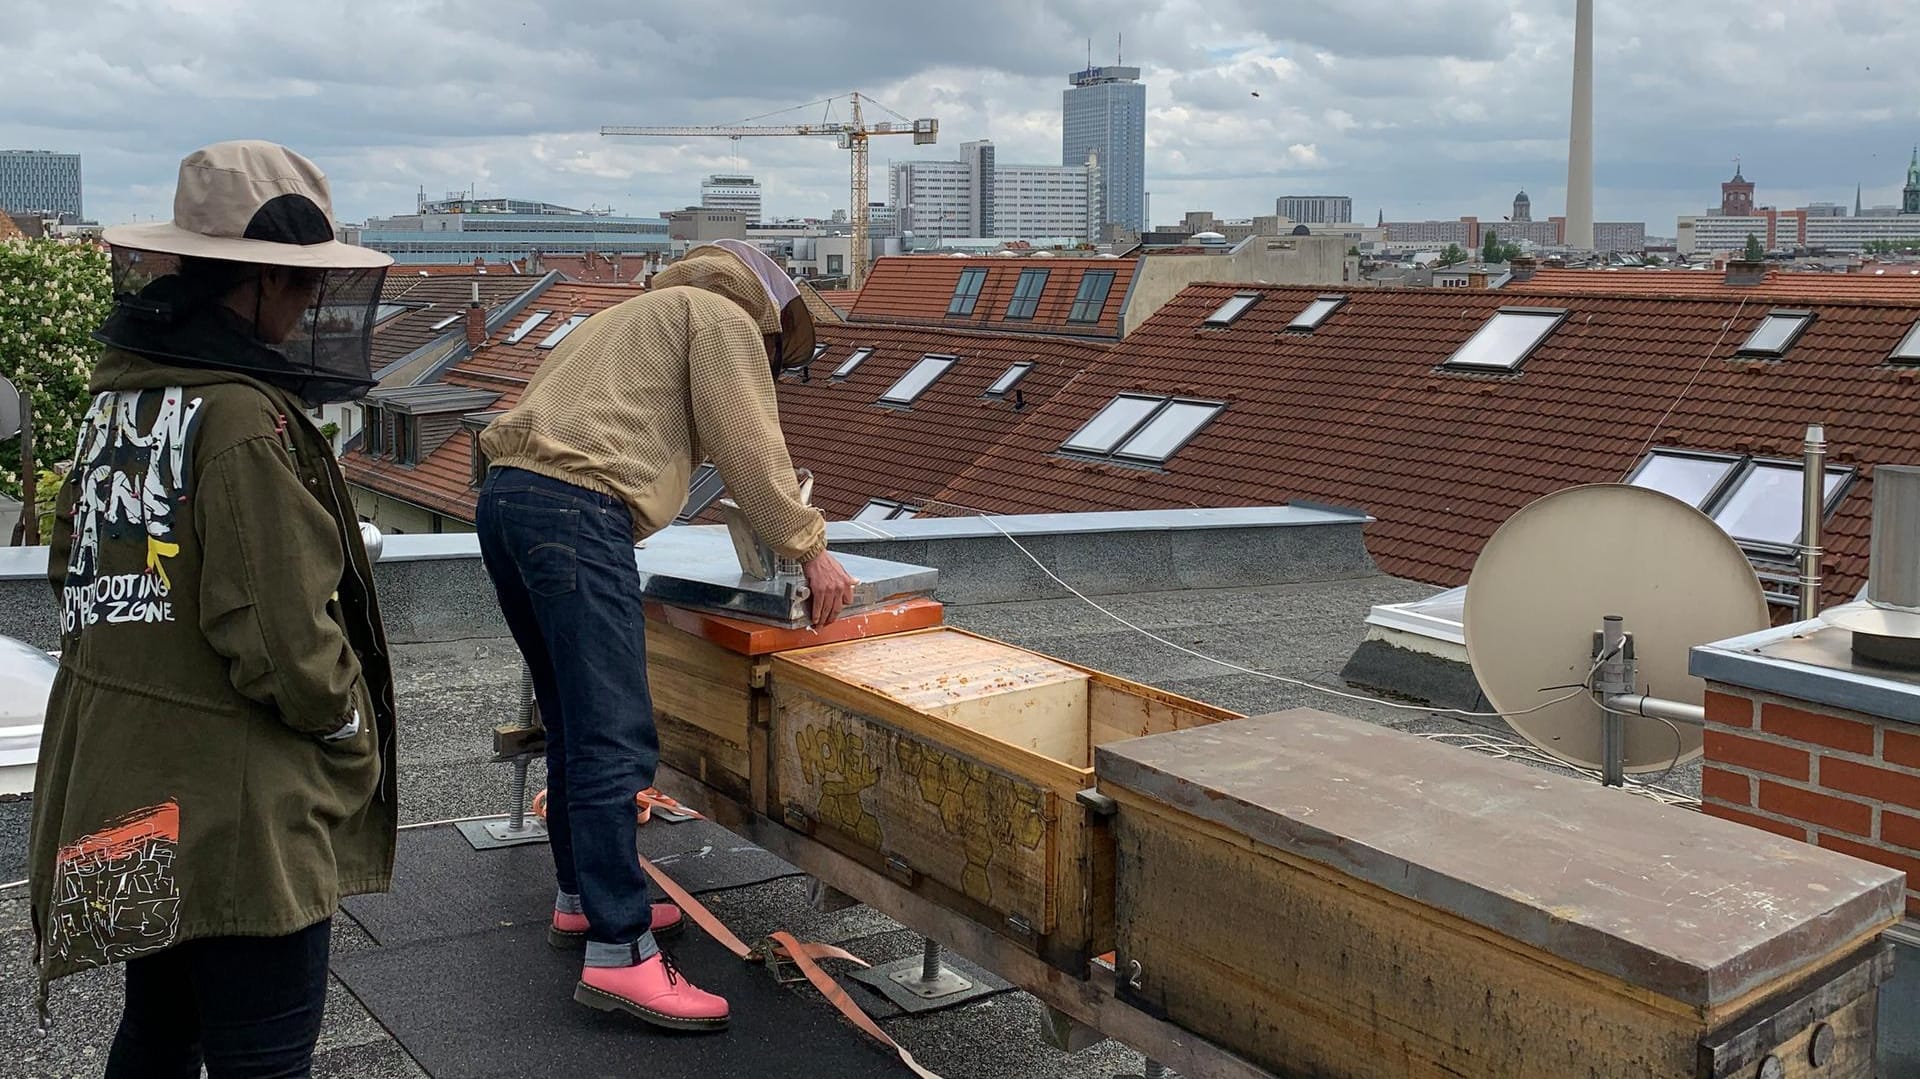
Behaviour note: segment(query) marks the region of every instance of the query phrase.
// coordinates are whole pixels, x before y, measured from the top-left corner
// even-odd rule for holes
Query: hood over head
[[[778,338],[778,367],[800,367],[811,359],[815,341],[814,323],[797,287],[781,268],[760,250],[739,240],[723,240],[691,249],[686,256],[653,276],[652,288],[688,286],[720,294],[736,303],[754,320],[763,336]]]

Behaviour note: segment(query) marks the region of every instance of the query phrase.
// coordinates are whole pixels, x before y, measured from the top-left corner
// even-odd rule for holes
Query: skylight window
[[[965,269],[961,274],[947,312],[948,316],[968,316],[972,314],[987,276],[987,271],[981,268]]]
[[[837,381],[846,379],[874,352],[873,348],[863,346],[855,350],[832,371],[830,378]]]
[[[1000,398],[1006,396],[1030,372],[1034,365],[1030,362],[1014,363],[988,387],[983,396],[991,398]]]
[[[374,318],[374,325],[378,325],[407,312],[415,308],[407,304],[381,303],[376,306]]]
[[[1737,541],[1770,546],[1789,547],[1800,543],[1802,527],[1802,468],[1795,463],[1755,462],[1720,502],[1711,516]],[[1824,479],[1823,494],[1827,507],[1848,477],[1845,469],[1829,469]]]
[[[851,520],[870,523],[911,518],[918,514],[920,508],[895,501],[883,499],[873,499],[854,514]]]
[[[920,360],[888,390],[878,399],[881,403],[904,407],[910,405],[942,374],[956,362],[957,356],[929,354]]]
[[[1894,362],[1920,363],[1920,321],[1917,321],[1898,347],[1894,351],[1891,358]]]
[[[567,337],[574,329],[587,320],[588,315],[575,315],[570,317],[545,338],[540,341],[536,347],[540,349],[552,349]]]
[[[1205,320],[1205,326],[1222,327],[1231,325],[1260,298],[1258,293],[1245,292],[1237,294],[1226,301]]]
[[[1567,311],[1556,309],[1506,308],[1497,312],[1445,362],[1445,366],[1484,370],[1515,371],[1527,357],[1566,317]]]
[[[1665,493],[1703,510],[1740,463],[1738,458],[1698,455],[1656,450],[1644,459],[1628,480],[1631,485],[1648,488]]]
[[[1100,319],[1115,278],[1115,271],[1088,271],[1083,273],[1073,306],[1070,311],[1068,321],[1076,323],[1097,323]]]
[[[506,338],[505,344],[517,344],[551,316],[551,311],[538,311],[524,322]]]
[[[1776,310],[1769,313],[1760,325],[1738,350],[1741,355],[1756,355],[1779,356],[1788,350],[1813,318],[1810,311],[1792,311]]]
[[[1063,448],[1070,451],[1106,455],[1124,438],[1134,430],[1163,403],[1163,399],[1124,395],[1117,397],[1063,444]]]
[[[829,346],[824,343],[817,343],[814,347],[809,363],[816,361],[828,350]]]
[[[1347,297],[1339,295],[1330,295],[1317,298],[1289,323],[1287,330],[1299,332],[1311,332],[1318,328],[1331,314],[1346,302]]]
[[[1121,395],[1113,400],[1061,446],[1067,452],[1106,456],[1147,463],[1164,463],[1226,407],[1222,403],[1130,395]]]
[[[439,331],[444,330],[462,317],[459,313],[440,320],[431,326],[432,331]]]
[[[1795,547],[1801,541],[1803,469],[1798,461],[1762,459],[1658,448],[1644,458],[1628,479],[1629,484],[1659,490],[1693,505],[1718,523],[1730,536],[1745,547],[1762,549],[1759,554]],[[1843,467],[1831,467],[1825,472],[1823,513],[1830,513],[1853,471]]]
[[[1014,295],[1005,311],[1004,318],[1011,320],[1029,320],[1033,318],[1050,274],[1049,269],[1023,269],[1017,281]]]
[[[1114,451],[1114,456],[1158,463],[1167,460],[1193,437],[1224,408],[1224,404],[1205,402],[1169,401],[1152,418],[1142,425]]]

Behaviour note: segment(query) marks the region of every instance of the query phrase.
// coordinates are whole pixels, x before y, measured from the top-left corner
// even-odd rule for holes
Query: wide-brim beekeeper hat
[[[265,141],[239,140],[213,144],[189,154],[180,164],[171,222],[115,226],[103,230],[103,239],[112,246],[187,257],[315,269],[371,269],[392,265],[393,259],[385,253],[336,241],[328,180],[313,162],[285,147]]]
[[[283,146],[263,141],[228,141],[194,151],[181,161],[171,222],[108,228],[102,233],[112,250],[116,314],[94,335],[104,343],[174,362],[240,371],[279,384],[314,405],[356,398],[378,383],[371,356],[372,332],[391,256],[337,241],[328,182],[315,163]],[[221,289],[230,289],[248,267],[277,267],[297,275],[312,290],[306,311],[285,340],[232,346],[213,344],[204,331],[220,321]]]

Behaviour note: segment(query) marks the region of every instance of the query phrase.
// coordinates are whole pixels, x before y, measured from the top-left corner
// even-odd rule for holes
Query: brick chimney
[[[1727,261],[1724,281],[1728,286],[1747,287],[1763,284],[1767,276],[1767,265],[1763,262],[1734,259]]]
[[[1867,599],[1828,609],[1821,618],[1694,649],[1689,670],[1707,681],[1702,811],[1900,870],[1907,874],[1907,913],[1920,919],[1920,677],[1913,656],[1920,651],[1920,620],[1908,605],[1920,591],[1913,550],[1920,537],[1920,469],[1884,467],[1874,470],[1874,552]]]
[[[1521,255],[1510,259],[1509,266],[1513,282],[1517,283],[1532,280],[1536,274],[1538,266],[1537,260],[1533,256]]]
[[[464,325],[467,344],[469,348],[478,348],[484,343],[487,335],[486,324],[486,312],[480,303],[478,282],[472,282],[470,306],[466,309]]]

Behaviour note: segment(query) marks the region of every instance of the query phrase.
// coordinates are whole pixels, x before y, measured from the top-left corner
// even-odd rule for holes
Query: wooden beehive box
[[[786,629],[649,602],[645,610],[649,682],[663,763],[753,812],[766,812],[766,750],[762,741],[769,713],[766,686],[769,657],[779,651],[911,630],[940,624],[944,612],[939,602],[915,598],[848,616],[822,629]]]
[[[1739,825],[1351,720],[1306,709],[1098,749],[1099,788],[1118,802],[1117,973],[1123,997],[1279,1074],[1382,1077],[1872,1077],[1876,1010],[1888,956],[1877,936],[1899,916],[1899,873]]]
[[[1111,948],[1112,844],[1105,823],[1075,799],[1093,784],[1092,749],[1110,741],[1239,718],[1234,714],[951,628],[781,653],[771,659],[770,803],[779,819],[1024,944],[1065,970],[1085,977],[1088,958]]]

